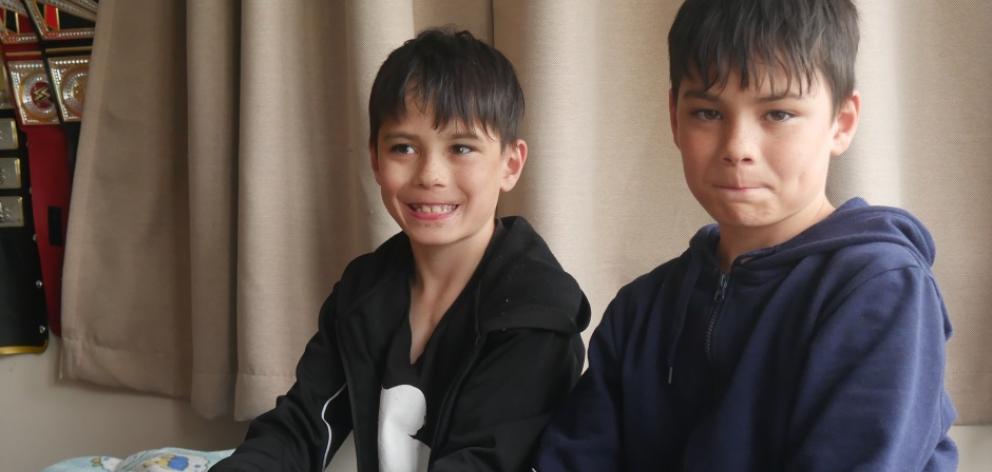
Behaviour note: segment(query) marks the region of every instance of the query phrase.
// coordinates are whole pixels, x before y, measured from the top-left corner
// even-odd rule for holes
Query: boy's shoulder
[[[555,278],[563,277],[571,279],[570,275],[564,270],[547,243],[532,225],[523,216],[508,216],[497,219],[495,234],[484,259],[480,264],[484,265],[483,275],[492,278],[496,278],[498,272],[505,276],[518,274],[522,272],[536,270]]]
[[[766,275],[773,272],[804,270],[809,259],[816,258],[820,260],[816,265],[821,276],[847,280],[852,283],[886,272],[901,269],[919,269],[929,274],[935,257],[935,246],[932,236],[922,222],[906,210],[894,207],[870,205],[858,197],[846,201],[832,215],[795,238],[779,246],[762,249],[749,254],[748,261],[741,266],[745,272],[766,274],[758,277],[767,280],[779,280]],[[714,225],[706,225],[697,232],[684,252],[630,281],[619,290],[611,304],[613,311],[641,312],[650,310],[660,299],[675,303],[679,291],[691,289],[682,285],[693,278],[692,271],[712,270],[715,263],[715,244],[719,237],[719,229]]]
[[[588,302],[576,279],[563,268],[545,241],[524,217],[517,216],[498,218],[496,234],[477,272],[480,310],[484,323],[493,328],[528,326],[562,331],[579,332],[589,323],[589,311]]]
[[[360,255],[351,260],[346,266],[333,290],[339,299],[348,300],[360,299],[369,293],[375,291],[381,286],[396,282],[401,277],[408,276],[413,270],[413,257],[410,249],[409,240],[403,232],[398,232],[380,245],[374,250]]]
[[[859,198],[854,198],[842,205],[830,216],[787,243],[767,250],[743,265],[743,272],[752,283],[771,284],[790,288],[787,296],[809,299],[820,299],[829,305],[843,301],[853,293],[865,293],[880,290],[912,291],[924,287],[906,281],[913,280],[923,281],[929,289],[935,287],[932,271],[935,254],[935,242],[922,222],[906,210],[894,207],[870,205]]]
[[[930,233],[923,223],[908,211],[897,207],[870,205],[860,198],[853,198],[842,205],[826,219],[810,228],[804,233],[775,251],[768,258],[768,262],[758,261],[757,266],[774,265],[782,260],[795,259],[797,263],[805,257],[824,257],[830,262],[826,270],[869,274],[904,268],[915,268],[930,271],[936,255],[935,243]]]

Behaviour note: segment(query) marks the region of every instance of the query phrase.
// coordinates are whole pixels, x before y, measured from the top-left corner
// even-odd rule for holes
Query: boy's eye
[[[468,154],[475,150],[471,147],[466,145],[457,144],[451,147],[454,153],[459,155]]]
[[[706,121],[718,120],[721,116],[719,111],[711,109],[700,109],[691,112],[691,115],[698,119]]]
[[[396,144],[390,147],[390,152],[398,154],[413,154],[415,151],[412,145],[406,144]]]
[[[767,113],[766,115],[769,120],[776,122],[783,122],[787,121],[795,116],[794,114],[787,112],[779,110],[775,110]]]

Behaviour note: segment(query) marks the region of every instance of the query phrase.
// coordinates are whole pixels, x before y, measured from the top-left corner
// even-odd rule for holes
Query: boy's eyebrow
[[[449,139],[468,139],[479,140],[481,139],[478,134],[473,131],[457,131],[449,136]]]
[[[683,95],[686,98],[695,98],[710,101],[718,101],[718,97],[716,95],[712,94],[707,91],[703,90],[686,90]]]
[[[794,99],[799,100],[804,98],[804,96],[792,91],[786,91],[788,92],[779,93],[775,94],[775,93],[760,97],[759,98],[759,102],[770,102],[787,99]]]
[[[401,132],[393,131],[391,132],[387,132],[383,133],[382,139],[385,140],[394,139],[398,139],[415,140],[416,136],[412,134]]]
[[[383,132],[383,140],[397,139],[416,140],[417,136],[413,134],[400,131]],[[447,136],[448,139],[464,139],[481,140],[478,134],[473,131],[457,131]]]
[[[772,93],[764,96],[758,97],[758,101],[764,103],[777,101],[787,99],[794,99],[799,100],[804,98],[804,95],[791,91],[780,93]],[[703,100],[715,102],[719,101],[719,97],[706,91],[698,90],[686,90],[683,97],[690,98],[695,98]]]

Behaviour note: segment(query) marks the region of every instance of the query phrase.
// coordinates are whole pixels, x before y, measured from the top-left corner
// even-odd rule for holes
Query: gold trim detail
[[[14,110],[14,105],[13,98],[11,94],[6,65],[0,60],[0,73],[2,73],[2,78],[0,78],[0,110]]]
[[[41,38],[45,40],[62,40],[92,38],[94,37],[94,28],[78,28],[56,29],[49,27],[45,20],[43,13],[38,7],[38,3],[47,3],[57,7],[60,2],[47,0],[26,0],[25,5]],[[91,20],[95,22],[95,14]],[[67,8],[66,13],[72,13]],[[81,16],[81,18],[90,19],[82,16]]]
[[[12,33],[5,29],[0,34],[0,41],[4,44],[19,44],[34,43],[38,42],[38,37],[33,33]]]
[[[41,51],[16,51],[14,52],[9,52],[4,55],[8,58],[38,58],[42,57]]]
[[[39,2],[54,6],[59,10],[96,23],[98,5],[95,2],[82,0],[38,0]]]
[[[16,354],[39,353],[44,352],[48,346],[48,340],[46,339],[43,345],[39,346],[4,346],[0,347],[0,355],[12,355]]]
[[[38,42],[38,37],[33,31],[21,32],[19,28],[12,30],[7,29],[6,24],[7,15],[23,16],[28,17],[28,13],[23,4],[20,0],[0,0],[0,7],[4,10],[3,15],[0,19],[0,41],[4,44],[21,44]],[[15,18],[14,23],[20,25],[20,20]]]
[[[27,15],[27,11],[24,7],[24,4],[19,0],[0,0],[0,8],[11,11],[17,14],[23,15]]]

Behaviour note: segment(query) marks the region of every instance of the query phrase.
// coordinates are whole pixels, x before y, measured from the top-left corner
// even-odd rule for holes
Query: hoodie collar
[[[590,322],[590,310],[588,302],[575,280],[563,270],[544,241],[523,217],[504,217],[496,219],[496,228],[482,259],[467,283],[465,290],[472,290],[477,334],[481,335],[494,330],[517,328],[545,329],[570,334],[581,332]],[[400,284],[409,284],[414,262],[408,237],[402,232],[388,240],[375,251],[375,256],[383,270],[357,300],[375,305],[376,293],[394,290]]]
[[[869,205],[863,199],[856,197],[848,200],[827,217],[789,240],[778,245],[757,249],[741,255],[734,261],[733,267],[745,265],[751,270],[768,269],[783,265],[791,265],[796,260],[813,254],[832,251],[847,246],[875,242],[888,242],[900,245],[908,249],[927,266],[932,266],[935,255],[935,245],[931,235],[919,220],[904,210],[891,207]],[[695,255],[709,261],[716,261],[716,248],[719,238],[719,227],[712,224],[701,228],[691,240],[690,247]]]
[[[737,257],[731,267],[736,273],[757,273],[770,270],[781,270],[792,266],[800,259],[814,254],[827,252],[854,245],[876,242],[889,242],[906,248],[927,266],[932,266],[935,255],[935,245],[930,234],[921,222],[905,210],[882,206],[870,206],[862,198],[853,198],[848,200],[826,218],[784,243],[748,252]],[[692,238],[687,253],[685,271],[678,295],[672,334],[666,355],[669,385],[673,382],[675,361],[686,318],[691,294],[704,270],[718,266],[717,245],[720,237],[718,225],[712,224],[703,227]]]

